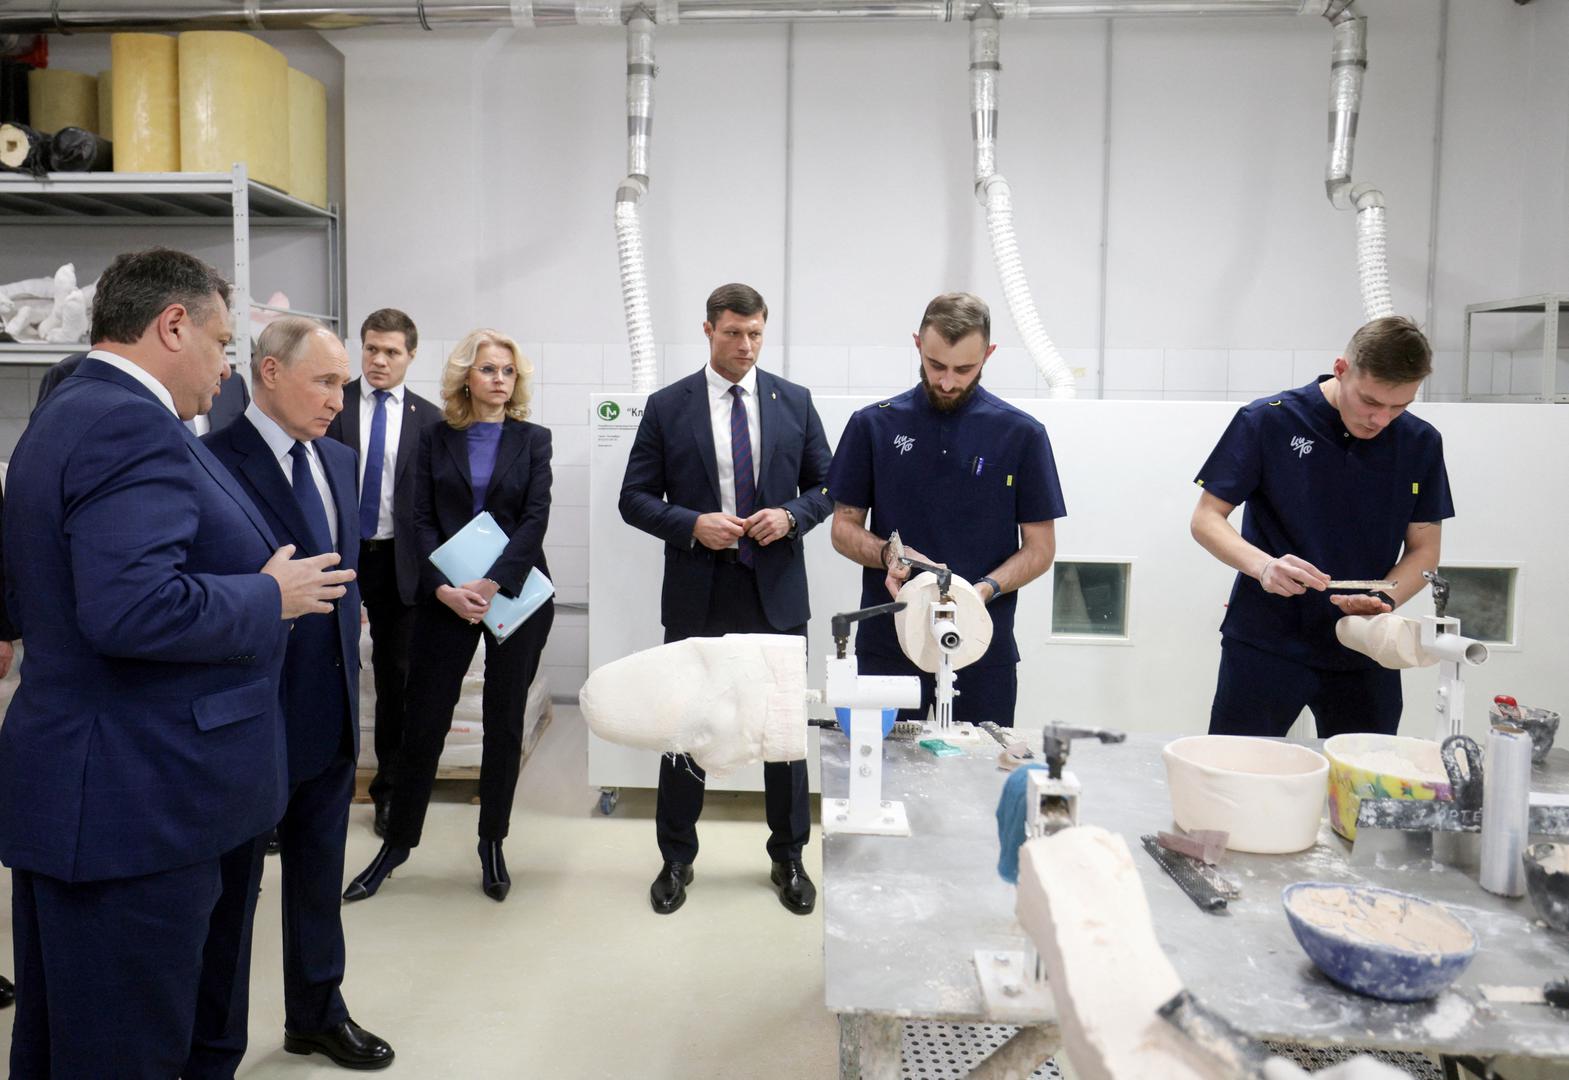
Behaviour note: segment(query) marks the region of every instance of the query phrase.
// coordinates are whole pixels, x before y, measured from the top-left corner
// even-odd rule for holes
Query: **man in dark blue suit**
[[[210,916],[221,892],[221,857],[273,825],[284,807],[286,761],[278,682],[292,618],[329,609],[352,577],[332,554],[292,561],[250,499],[182,422],[207,410],[229,372],[223,350],[231,334],[227,283],[211,268],[185,253],[156,249],[117,257],[100,280],[93,317],[94,349],[34,415],[12,456],[4,537],[8,609],[27,643],[21,683],[0,731],[0,860],[12,869],[17,1001],[10,1064],[12,1077],[166,1079],[179,1073],[189,1052]]]
[[[251,400],[244,378],[230,377],[224,380],[209,413],[196,415],[185,423],[198,436],[222,429],[242,415]],[[35,412],[64,379],[72,375],[88,353],[82,352],[67,357],[47,369],[40,383],[34,407]]]
[[[768,315],[763,298],[748,286],[730,283],[710,294],[703,330],[710,343],[710,364],[649,397],[629,459],[618,506],[625,521],[665,541],[665,569],[661,607],[666,642],[731,633],[805,634],[809,608],[802,538],[833,508],[824,487],[832,455],[807,389],[755,368]],[[666,755],[661,763],[655,828],[664,864],[649,893],[655,912],[672,913],[683,904],[698,847],[696,825],[703,805],[704,773],[686,755]],[[785,907],[798,914],[811,913],[816,891],[801,863],[801,850],[809,838],[810,812],[805,761],[765,763],[765,801],[773,882]]]
[[[346,966],[340,903],[346,836],[358,748],[359,594],[356,583],[330,612],[298,618],[288,643],[283,675],[289,797],[278,828],[282,871],[282,895],[285,1049],[296,1054],[322,1053],[344,1068],[379,1069],[394,1061],[392,1047],[351,1020],[340,990]],[[255,399],[240,419],[204,441],[261,510],[274,534],[308,553],[342,552],[344,566],[353,568],[359,555],[356,456],[346,445],[321,437],[342,408],[350,369],[342,342],[314,319],[286,316],[271,323],[257,339],[253,372]],[[232,1076],[245,1050],[249,945],[266,844],[263,838],[226,864],[225,887],[236,906],[225,904],[224,934],[214,933],[215,952],[235,964],[211,963],[204,974],[195,1050],[185,1078]]]

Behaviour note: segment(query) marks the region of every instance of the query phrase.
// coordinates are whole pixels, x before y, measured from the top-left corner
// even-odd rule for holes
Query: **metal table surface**
[[[1489,1004],[1478,985],[1538,986],[1569,973],[1569,939],[1538,923],[1529,898],[1507,900],[1484,891],[1470,875],[1430,863],[1378,868],[1349,866],[1350,847],[1324,824],[1315,847],[1289,857],[1226,853],[1220,868],[1242,884],[1243,896],[1219,917],[1201,912],[1141,848],[1139,835],[1173,828],[1160,748],[1177,736],[1135,733],[1122,745],[1075,742],[1068,768],[1083,782],[1079,821],[1119,832],[1127,841],[1146,890],[1158,938],[1187,988],[1239,1027],[1260,1039],[1484,1056],[1503,1054],[1569,1060],[1569,1018],[1550,1006]],[[995,808],[1005,776],[990,751],[938,759],[912,742],[885,743],[884,798],[904,800],[912,832],[908,839],[839,834],[824,837],[825,984],[827,1008],[846,1016],[987,1021],[973,963],[975,949],[1022,949],[1026,939],[1013,914],[1015,890],[998,878]],[[1388,1004],[1342,989],[1320,975],[1293,937],[1279,900],[1283,887],[1301,879],[1377,884],[1444,902],[1476,932],[1479,944],[1474,960],[1453,986],[1431,1002]],[[821,741],[823,795],[843,797],[847,789],[847,741],[841,733],[825,732]],[[1533,771],[1533,790],[1569,792],[1569,751],[1554,749],[1546,766]],[[1038,733],[1025,736],[1038,751]]]

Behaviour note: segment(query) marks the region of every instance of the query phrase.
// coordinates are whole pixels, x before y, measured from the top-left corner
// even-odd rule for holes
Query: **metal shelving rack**
[[[342,333],[341,217],[335,204],[323,209],[248,178],[244,163],[237,163],[229,173],[52,173],[42,180],[16,173],[0,173],[0,228],[10,225],[83,226],[222,226],[226,221],[231,229],[234,332],[231,361],[251,358],[251,308],[315,317]],[[315,229],[323,232],[327,265],[328,311],[318,312],[280,309],[254,303],[251,293],[250,231],[257,228]],[[0,343],[0,364],[49,365],[86,347],[82,344]]]
[[[1467,305],[1465,309],[1464,343],[1462,357],[1461,385],[1463,400],[1489,402],[1529,401],[1534,402],[1569,403],[1569,393],[1561,392],[1556,385],[1559,317],[1561,312],[1569,309],[1569,294],[1544,294],[1520,298]],[[1544,316],[1542,355],[1543,369],[1540,393],[1516,395],[1472,394],[1470,388],[1472,321],[1474,316],[1482,313],[1539,314]]]

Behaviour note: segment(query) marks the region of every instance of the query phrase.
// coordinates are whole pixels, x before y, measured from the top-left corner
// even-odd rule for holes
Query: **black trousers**
[[[1404,708],[1400,672],[1379,667],[1356,670],[1316,669],[1230,638],[1222,638],[1222,654],[1209,729],[1210,734],[1284,737],[1305,707],[1312,711],[1320,739],[1344,733],[1395,734]]]
[[[209,918],[220,895],[220,860],[214,856],[180,868],[128,879],[70,883],[29,871],[13,870],[13,933],[17,990],[9,1074],[15,1080],[92,1080],[107,1076],[132,1080],[163,1080],[180,1075],[190,1049]]]
[[[661,759],[656,808],[656,837],[665,861],[692,864],[698,851],[697,823],[704,803],[705,773],[686,755],[667,754]],[[666,643],[693,637],[714,637],[732,633],[770,633],[807,634],[804,625],[781,631],[771,625],[764,614],[753,571],[738,563],[715,562],[709,609],[702,627],[666,628]],[[774,861],[798,860],[810,834],[810,808],[806,761],[764,763],[765,816],[770,829],[767,850]]]
[[[345,945],[340,909],[345,847],[356,762],[344,752],[316,776],[293,785],[285,814],[279,823],[285,1028],[295,1034],[318,1034],[349,1018],[340,990],[345,970]],[[181,1076],[186,1080],[220,1080],[233,1077],[246,1051],[251,956],[255,913],[263,874],[267,838],[266,834],[222,857],[224,893],[212,917],[204,961],[191,1055]]]
[[[480,796],[479,837],[487,841],[506,838],[520,769],[527,691],[536,674],[553,620],[554,603],[548,602],[499,645],[481,624],[472,625],[433,597],[418,606],[412,643],[404,736],[394,773],[386,842],[392,846],[413,847],[419,844],[441,753],[475,648],[483,636],[486,650],[482,711],[483,733]]]
[[[388,798],[392,785],[392,773],[403,737],[410,648],[416,608],[403,602],[397,583],[395,549],[391,541],[382,541],[374,548],[362,542],[357,580],[367,612],[372,642],[372,664],[375,690],[374,743],[378,769],[369,787],[369,795],[379,806]]]

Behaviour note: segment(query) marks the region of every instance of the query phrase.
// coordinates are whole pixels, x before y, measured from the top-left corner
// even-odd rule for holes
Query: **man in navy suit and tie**
[[[380,1069],[394,1061],[392,1047],[351,1020],[340,990],[346,964],[340,904],[346,836],[358,748],[359,592],[353,584],[331,612],[297,618],[288,643],[282,678],[288,766],[288,804],[278,824],[282,885],[285,1050],[301,1054],[320,1052],[347,1069]],[[311,554],[342,552],[342,566],[354,567],[359,554],[355,456],[344,444],[321,437],[343,406],[349,367],[343,344],[329,329],[312,319],[292,316],[272,321],[257,338],[253,368],[254,399],[242,418],[204,441],[260,509],[276,536]],[[265,838],[225,864],[226,911],[220,956],[236,958],[235,966],[216,961],[204,975],[195,1051],[185,1078],[231,1076],[244,1053],[250,933],[262,871]]]
[[[228,285],[212,268],[186,253],[154,248],[117,257],[100,279],[93,315],[93,350],[36,412],[12,455],[4,530],[8,609],[27,643],[21,682],[0,732],[0,860],[12,869],[17,1002],[10,1061],[11,1077],[166,1079],[180,1074],[190,1050],[210,917],[220,898],[222,856],[272,827],[284,807],[286,766],[278,683],[292,619],[330,610],[352,577],[331,553],[293,560],[249,497],[182,422],[206,411],[229,372],[223,351],[231,335]]]
[[[395,308],[381,308],[366,316],[360,331],[362,377],[350,381],[345,389],[345,408],[331,423],[326,434],[357,452],[359,464],[358,534],[359,558],[357,582],[369,622],[375,690],[374,738],[377,769],[368,791],[375,805],[374,831],[384,837],[391,794],[391,776],[403,737],[409,650],[422,567],[414,523],[414,461],[422,427],[442,421],[442,408],[409,390],[404,380],[418,349],[418,329],[407,314]]]
[[[716,289],[708,298],[704,332],[710,343],[710,364],[649,397],[629,459],[619,503],[624,520],[666,542],[662,614],[666,642],[732,633],[806,634],[809,608],[802,538],[832,510],[824,488],[832,456],[808,389],[756,369],[768,313],[763,297],[747,285],[731,284]],[[696,826],[703,805],[704,773],[686,755],[666,755],[661,761],[655,829],[664,863],[649,893],[656,913],[671,914],[684,903],[698,846]],[[809,839],[810,811],[805,761],[765,763],[765,802],[773,882],[786,909],[806,915],[815,907],[815,888],[801,864],[801,850]]]

